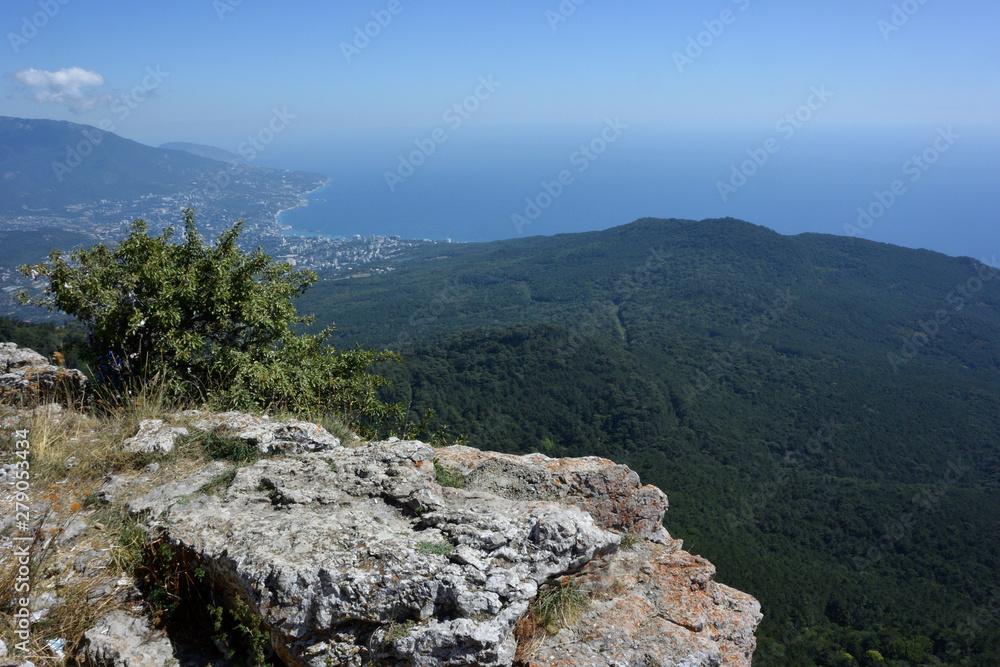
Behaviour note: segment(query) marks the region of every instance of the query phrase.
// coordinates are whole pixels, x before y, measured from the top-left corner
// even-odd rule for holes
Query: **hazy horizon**
[[[153,146],[170,141],[200,142],[238,153],[260,166],[317,171],[335,178],[332,200],[285,216],[290,225],[340,234],[372,232],[477,240],[608,228],[640,217],[741,218],[786,234],[813,232],[850,235],[956,255],[1000,255],[1000,232],[993,216],[1000,199],[991,180],[991,160],[1000,150],[1000,88],[984,86],[1000,53],[994,32],[1000,5],[983,1],[955,6],[910,2],[768,5],[747,0],[722,0],[708,5],[668,7],[650,1],[623,8],[579,0],[482,6],[456,2],[414,6],[405,0],[380,0],[349,7],[308,0],[290,8],[224,0],[145,6],[16,0],[0,6],[0,27],[6,27],[2,114],[102,125],[122,136]]]

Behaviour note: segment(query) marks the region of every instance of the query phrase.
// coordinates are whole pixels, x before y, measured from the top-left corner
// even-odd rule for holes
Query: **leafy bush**
[[[317,334],[295,334],[293,327],[313,321],[297,315],[293,300],[318,280],[314,272],[293,270],[288,264],[275,262],[259,248],[247,254],[237,247],[242,222],[223,232],[212,246],[204,243],[196,228],[192,209],[184,212],[184,231],[180,242],[174,242],[175,229],[169,226],[158,236],[150,236],[144,220],[133,221],[129,235],[116,247],[100,244],[68,253],[53,250],[47,263],[35,267],[21,266],[23,274],[37,269],[51,281],[42,298],[19,295],[19,302],[60,310],[82,322],[87,331],[84,353],[101,385],[120,392],[153,380],[165,383],[173,397],[210,400],[221,407],[277,409],[318,414],[341,412],[353,426],[397,416],[399,407],[384,404],[376,393],[385,380],[365,370],[375,362],[399,359],[395,352],[360,349],[336,350],[325,343],[332,333],[332,326]]]

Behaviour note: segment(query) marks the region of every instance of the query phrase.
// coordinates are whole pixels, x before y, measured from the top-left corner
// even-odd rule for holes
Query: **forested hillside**
[[[755,665],[879,664],[879,657],[917,664],[998,664],[1000,573],[1000,382],[1000,275],[980,261],[813,233],[789,238],[739,220],[685,221],[644,220],[602,232],[469,245],[441,246],[385,276],[324,281],[302,298],[299,311],[318,314],[321,325],[336,320],[342,344],[391,345],[404,351],[404,364],[384,369],[395,381],[389,397],[410,405],[412,418],[434,409],[431,431],[444,425],[481,448],[560,455],[599,454],[627,463],[670,495],[667,528],[718,565],[721,579],[760,598],[766,615]]]

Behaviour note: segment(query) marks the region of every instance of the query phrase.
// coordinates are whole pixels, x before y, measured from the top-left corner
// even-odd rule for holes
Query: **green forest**
[[[734,219],[709,221],[647,220],[601,232],[433,248],[386,276],[344,280],[330,276],[301,298],[300,309],[337,326],[341,342],[401,349],[405,361],[381,369],[394,382],[385,397],[408,406],[413,421],[433,409],[431,428],[467,436],[470,446],[512,452],[540,451],[551,456],[601,455],[628,464],[670,496],[666,529],[718,566],[718,580],[759,597],[764,613],[755,665],[1000,664],[1000,460],[1000,275],[977,261],[846,238],[811,234],[789,237]]]
[[[764,614],[755,666],[1000,665],[1000,328],[1000,273],[978,261],[848,238],[811,234],[789,237],[734,219],[700,221],[646,219],[607,231],[486,243],[429,246],[387,274],[348,279],[331,272],[298,300],[299,313],[317,315],[316,329],[335,323],[337,346],[389,347],[403,353],[403,361],[376,368],[392,381],[383,398],[406,405],[411,424],[432,413],[425,435],[466,436],[468,444],[485,449],[564,456],[600,455],[627,464],[667,493],[671,504],[664,523],[671,535],[716,564],[719,581],[758,597]],[[0,320],[1,337],[50,353],[80,334],[55,326],[32,327]]]

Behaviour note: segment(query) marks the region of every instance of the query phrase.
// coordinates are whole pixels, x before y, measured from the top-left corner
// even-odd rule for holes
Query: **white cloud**
[[[53,72],[31,68],[16,72],[11,78],[21,84],[26,92],[32,96],[39,103],[55,103],[63,105],[78,114],[110,102],[110,94],[97,94],[86,89],[100,88],[106,85],[104,77],[94,71],[76,67],[72,67]]]

